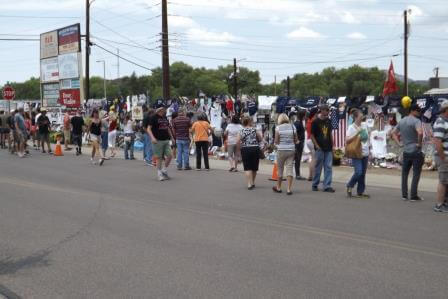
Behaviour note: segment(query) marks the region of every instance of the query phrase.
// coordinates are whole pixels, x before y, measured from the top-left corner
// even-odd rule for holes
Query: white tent
[[[258,96],[258,106],[259,110],[271,110],[272,104],[276,102],[277,98],[276,96]]]
[[[438,88],[435,88],[431,89],[424,93],[426,95],[444,95],[448,94],[448,88],[442,88],[444,89]]]

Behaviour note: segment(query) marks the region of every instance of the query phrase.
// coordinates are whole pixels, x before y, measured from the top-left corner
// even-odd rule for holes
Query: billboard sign
[[[64,79],[79,78],[79,73],[78,69],[79,65],[78,58],[78,53],[70,53],[68,54],[59,55],[58,57],[59,73],[59,79],[63,80]]]
[[[80,89],[68,89],[64,90],[60,90],[60,95],[59,93],[60,100],[60,104],[67,107],[68,108],[78,108],[81,106],[80,95]]]
[[[57,31],[54,31],[46,33],[40,35],[40,58],[43,59],[51,57],[54,57],[58,55],[58,35]]]
[[[59,50],[59,54],[63,54],[80,52],[81,51],[80,46],[81,45],[80,40],[80,26],[79,24],[75,24],[58,30],[58,38]]]
[[[65,80],[61,80],[60,88],[61,90],[66,89],[79,89],[80,87],[80,80],[78,79],[63,79]]]
[[[42,86],[43,100],[43,106],[48,107],[54,107],[59,106],[59,95],[60,97],[59,90],[59,83],[52,83],[48,84],[43,84]]]
[[[41,34],[40,43],[40,69],[41,95],[42,105],[45,107],[55,108],[63,106],[70,108],[79,108],[81,105],[81,98],[83,95],[82,68],[80,24],[79,23],[45,33]]]
[[[54,58],[50,58],[44,59],[41,60],[41,82],[45,83],[47,82],[51,82],[58,81],[59,79],[59,74],[58,59],[59,58],[55,57]]]

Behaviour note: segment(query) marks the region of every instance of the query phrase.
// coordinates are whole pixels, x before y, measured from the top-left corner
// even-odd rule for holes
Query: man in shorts
[[[155,115],[150,119],[148,128],[147,130],[152,142],[153,148],[153,154],[155,158],[158,177],[159,181],[163,181],[169,179],[167,168],[169,167],[172,157],[170,145],[170,139],[174,144],[174,139],[170,127],[169,122],[166,116],[166,108],[162,106],[157,109]],[[165,162],[163,165],[163,159]]]
[[[64,149],[65,151],[69,151],[73,148],[68,147],[71,141],[71,134],[70,130],[71,128],[70,121],[71,119],[69,114],[67,110],[66,110],[64,114],[63,123],[64,142]]]
[[[444,101],[441,106],[441,111],[440,115],[434,124],[433,129],[434,138],[434,142],[436,150],[435,159],[438,167],[439,177],[439,182],[437,192],[437,202],[434,208],[434,212],[448,212],[448,204],[445,196],[447,191],[448,179],[448,101]]]
[[[41,115],[38,119],[37,123],[39,132],[40,140],[42,148],[42,153],[46,153],[44,145],[45,143],[47,144],[48,154],[52,154],[51,148],[50,145],[50,135],[49,137],[50,131],[50,121],[48,117],[46,115],[46,109],[42,108],[41,111]]]

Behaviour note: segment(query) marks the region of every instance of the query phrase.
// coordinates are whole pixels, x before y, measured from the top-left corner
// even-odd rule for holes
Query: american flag
[[[347,113],[341,114],[341,118],[337,109],[333,109],[330,113],[330,117],[332,126],[332,129],[333,145],[335,149],[344,149],[345,147],[346,138],[347,124]]]

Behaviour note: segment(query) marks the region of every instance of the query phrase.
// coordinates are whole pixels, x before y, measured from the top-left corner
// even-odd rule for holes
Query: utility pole
[[[287,76],[287,97],[290,97],[290,78],[291,77]]]
[[[408,97],[408,28],[409,30],[408,23],[408,12],[406,9],[404,12],[404,95]]]
[[[90,73],[89,75],[90,67],[89,69],[90,63],[89,59],[90,53],[90,0],[86,0],[86,32],[85,53],[85,62],[86,66],[85,81],[85,94],[86,102],[89,100],[90,96]]]
[[[237,61],[235,57],[234,60],[234,67],[233,84],[233,89],[235,98],[235,102],[237,100],[238,96],[237,78]]]
[[[163,86],[163,96],[164,100],[168,100],[170,97],[170,78],[169,51],[168,28],[167,0],[162,0],[161,5],[162,3],[162,60],[163,80],[162,84]]]

